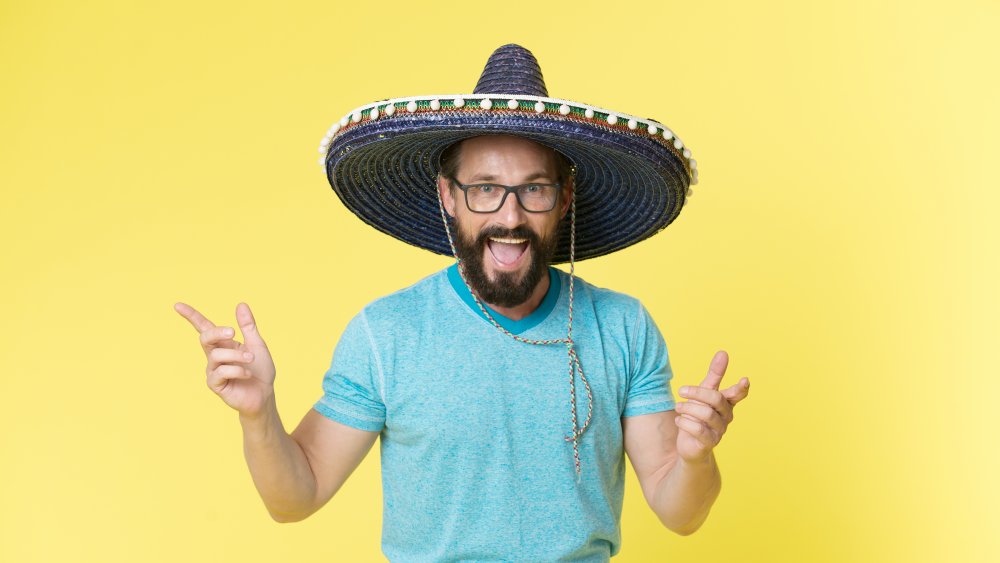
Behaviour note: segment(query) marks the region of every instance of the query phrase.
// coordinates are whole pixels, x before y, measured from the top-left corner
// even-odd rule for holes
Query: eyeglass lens
[[[542,184],[531,184],[513,187],[486,184],[465,187],[468,204],[471,210],[481,212],[491,212],[499,209],[508,193],[514,191],[520,203],[526,210],[536,212],[549,211],[554,207],[559,186]]]

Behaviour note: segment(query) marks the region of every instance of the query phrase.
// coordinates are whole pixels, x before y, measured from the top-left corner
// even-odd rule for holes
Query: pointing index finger
[[[728,354],[723,350],[719,350],[714,356],[710,364],[708,373],[702,382],[699,386],[718,390],[728,365]]]
[[[194,328],[200,332],[203,332],[217,326],[192,307],[182,302],[179,302],[174,304],[174,309],[182,316],[189,321]]]

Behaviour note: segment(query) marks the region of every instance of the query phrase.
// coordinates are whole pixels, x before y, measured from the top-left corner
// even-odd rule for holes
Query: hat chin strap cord
[[[574,284],[575,232],[576,203],[575,198],[576,181],[572,181],[573,189],[571,193],[570,279],[569,284],[569,304],[567,337],[560,339],[536,340],[523,338],[510,332],[499,324],[488,311],[469,284],[464,272],[464,267],[461,260],[458,256],[447,219],[439,189],[435,188],[442,218],[453,255],[456,259],[458,270],[462,279],[479,308],[494,327],[514,340],[529,344],[542,345],[565,344],[569,360],[570,401],[572,425],[572,434],[563,438],[573,443],[574,459],[578,484],[581,476],[581,467],[578,444],[580,438],[589,426],[592,415],[592,394],[577,353],[572,336]],[[577,371],[587,391],[588,405],[587,417],[582,426],[578,426],[575,381]],[[575,171],[571,178],[575,179]]]

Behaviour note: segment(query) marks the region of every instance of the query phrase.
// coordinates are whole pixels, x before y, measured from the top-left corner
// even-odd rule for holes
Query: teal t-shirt
[[[625,474],[621,418],[675,408],[670,382],[672,375],[666,345],[652,318],[637,299],[575,279],[573,334],[581,364],[592,391],[593,409],[591,424],[578,443],[582,472],[578,482],[570,437],[572,428],[568,356],[565,345],[533,345],[515,341],[492,326],[475,304],[454,265],[364,307],[346,326],[323,380],[324,394],[313,407],[323,415],[352,427],[380,433],[383,504],[382,551],[390,561],[606,561],[620,550],[620,526]],[[517,322],[490,311],[494,318],[512,332],[530,340],[566,338],[569,275],[550,267],[550,287],[539,308]],[[585,387],[577,374],[576,393],[578,425],[586,419],[588,401]]]

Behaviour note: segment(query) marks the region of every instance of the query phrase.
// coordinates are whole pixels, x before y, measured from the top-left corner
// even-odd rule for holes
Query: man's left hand
[[[749,388],[749,380],[745,377],[734,385],[720,392],[719,387],[728,364],[728,354],[724,351],[719,351],[714,356],[707,375],[699,386],[682,387],[679,391],[679,395],[690,400],[677,403],[675,421],[679,429],[677,440],[677,454],[685,461],[696,463],[704,462],[711,454],[713,449],[720,441],[733,419],[733,408],[740,401],[747,397]]]

